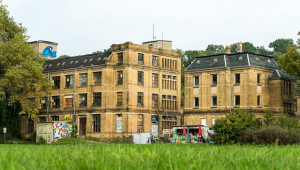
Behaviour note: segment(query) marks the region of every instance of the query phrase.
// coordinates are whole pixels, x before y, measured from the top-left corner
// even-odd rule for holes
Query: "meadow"
[[[300,146],[252,146],[248,145],[244,146],[226,145],[220,146],[214,145],[180,144],[182,145],[170,144],[136,145],[130,144],[103,144],[63,145],[40,145],[18,144],[2,144],[0,147],[0,168],[5,170],[12,169],[104,169],[193,169],[197,170],[210,169],[300,169]]]

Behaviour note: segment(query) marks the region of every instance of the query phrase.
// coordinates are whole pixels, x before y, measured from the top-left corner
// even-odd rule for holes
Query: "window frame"
[[[152,87],[154,88],[158,88],[158,84],[159,80],[158,81],[159,77],[158,79],[159,74],[155,73],[152,73]]]
[[[235,98],[234,103],[235,107],[240,107],[241,103],[241,100],[240,95],[235,95],[234,100]],[[239,101],[239,105],[237,105],[237,101]],[[237,100],[238,97],[239,100]]]
[[[79,87],[87,87],[88,83],[88,73],[80,73],[79,76]]]
[[[124,57],[123,52],[119,52],[121,53],[117,53],[118,57],[117,60],[118,58],[117,63],[118,64],[123,64],[124,58],[123,59],[123,55]]]
[[[156,66],[155,67],[159,66],[159,61],[158,56],[154,55],[152,55],[152,66]]]
[[[217,85],[217,74],[212,74],[212,85],[215,86]],[[215,79],[215,80],[214,81],[214,79]]]
[[[138,71],[138,85],[142,85],[140,86],[144,85],[144,72],[142,71]]]
[[[210,106],[214,107],[217,107],[217,96],[212,96],[212,105]],[[214,102],[214,98],[215,100],[215,105]]]
[[[143,65],[144,63],[144,54],[142,53],[138,53],[138,64]]]
[[[65,75],[65,88],[73,88],[74,86],[74,74],[69,74],[71,75]],[[68,80],[69,77],[69,82]]]
[[[194,87],[199,87],[199,76],[194,76]],[[198,81],[195,80],[198,79]]]
[[[261,74],[259,72],[257,75],[257,84],[260,85],[261,85]]]
[[[52,78],[53,86],[52,84],[52,89],[60,89],[60,76],[53,76]]]
[[[123,79],[124,75],[123,74],[123,70],[119,70],[118,72],[117,70],[117,76],[118,80],[117,81],[117,85],[122,85],[123,83]]]
[[[94,133],[101,132],[101,114],[92,114],[92,124],[93,128],[92,126],[92,132]]]
[[[199,108],[199,97],[194,97],[194,108]],[[196,102],[197,99],[197,104]]]
[[[241,83],[240,78],[240,73],[236,73],[235,76],[235,85],[240,85],[240,81]]]
[[[144,97],[143,92],[138,92],[137,95],[137,106],[139,107],[143,107],[144,105],[143,99]]]
[[[257,97],[257,107],[261,107],[261,96],[259,94]]]
[[[56,108],[60,108],[60,96],[52,96],[52,108]],[[55,106],[56,107],[54,107],[54,106]]]
[[[99,72],[93,72],[93,85],[97,86],[101,86],[102,84],[102,71],[97,71]]]
[[[96,107],[101,107],[102,103],[102,93],[100,92],[93,92],[93,106]],[[99,97],[98,101],[97,99],[96,101],[96,97]]]
[[[117,107],[119,107],[123,105],[123,92],[117,92]]]
[[[79,95],[79,107],[87,107],[87,93],[82,93],[80,94]]]

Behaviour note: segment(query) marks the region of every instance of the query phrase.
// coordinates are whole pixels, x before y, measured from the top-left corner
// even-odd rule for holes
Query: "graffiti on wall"
[[[58,139],[71,137],[71,133],[73,129],[73,122],[54,122],[53,127],[53,140],[55,143]]]
[[[119,117],[118,115],[117,120],[117,132],[122,132],[122,117]]]
[[[53,47],[52,46],[48,46],[44,49],[43,53],[43,57],[48,58],[46,57],[55,58],[56,56],[56,51],[53,51]]]

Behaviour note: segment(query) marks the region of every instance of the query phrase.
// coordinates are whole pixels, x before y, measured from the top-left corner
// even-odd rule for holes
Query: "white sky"
[[[241,41],[241,42],[250,41],[256,46],[263,46],[268,47],[269,43],[279,38],[291,38],[295,41],[298,37],[297,34],[300,30],[300,0],[184,0],[154,0],[150,1],[138,0],[26,0],[3,0],[16,22],[21,23],[27,28],[30,41],[41,40],[53,41],[58,43],[58,56],[65,54],[72,56],[86,54],[109,48],[111,44],[123,43],[129,41],[139,44],[142,42],[152,40],[152,25],[155,24],[155,34],[157,39],[161,39],[162,31],[164,35],[164,39],[173,41],[173,49],[179,48],[185,50],[205,50],[208,44],[219,44],[226,45]]]

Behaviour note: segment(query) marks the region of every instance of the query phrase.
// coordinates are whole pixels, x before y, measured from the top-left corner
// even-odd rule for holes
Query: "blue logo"
[[[51,46],[49,46],[45,48],[43,52],[43,57],[46,57],[44,58],[48,57],[55,58],[56,56],[56,51],[53,51],[53,47]]]

